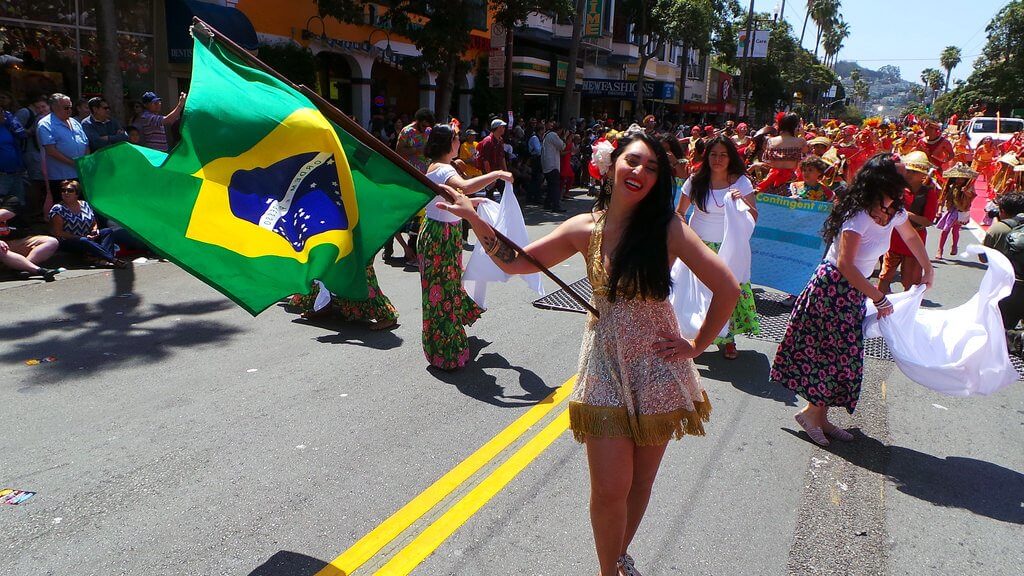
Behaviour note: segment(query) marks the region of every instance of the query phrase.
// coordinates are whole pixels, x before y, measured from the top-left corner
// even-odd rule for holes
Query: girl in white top
[[[707,142],[699,169],[684,182],[677,212],[684,217],[692,204],[694,210],[688,224],[705,243],[717,253],[724,238],[726,203],[738,198],[747,204],[755,221],[757,217],[756,194],[752,184],[745,174],[746,167],[731,138],[721,135]],[[759,333],[759,323],[750,282],[741,284],[741,295],[731,318],[727,335],[716,339],[715,343],[727,359],[734,359],[738,357],[735,341],[735,335],[749,332],[755,334]],[[744,271],[732,270],[735,276],[750,276]]]
[[[815,443],[829,445],[828,437],[844,441],[853,440],[853,435],[829,422],[827,416],[830,406],[844,407],[852,414],[858,401],[863,373],[863,325],[867,298],[872,298],[880,319],[892,313],[892,305],[881,291],[868,280],[880,256],[888,250],[893,230],[897,231],[923,268],[922,283],[930,287],[933,280],[933,270],[923,244],[903,209],[903,193],[907,184],[904,178],[905,171],[897,155],[882,153],[871,158],[856,175],[852,185],[825,222],[824,239],[831,245],[825,258],[795,303],[786,334],[778,349],[771,372],[771,380],[783,384],[806,399],[809,404],[794,417]]]
[[[422,293],[423,325],[423,346],[425,357],[432,366],[445,370],[453,370],[463,367],[469,359],[469,349],[465,326],[471,325],[483,312],[466,293],[462,285],[462,226],[459,217],[437,208],[436,204],[444,199],[437,195],[427,206],[417,245],[421,256],[420,266]],[[426,176],[436,183],[450,186],[468,195],[479,191],[499,179],[512,182],[511,172],[494,171],[469,179],[464,179],[450,163],[458,156],[459,146],[458,132],[450,125],[442,124],[432,128],[425,147],[425,154],[430,161]],[[474,199],[476,204],[483,199]]]

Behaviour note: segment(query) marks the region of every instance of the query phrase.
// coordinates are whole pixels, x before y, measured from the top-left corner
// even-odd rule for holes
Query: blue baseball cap
[[[151,91],[148,91],[143,94],[140,101],[144,104],[148,104],[157,101],[161,101],[161,98]]]

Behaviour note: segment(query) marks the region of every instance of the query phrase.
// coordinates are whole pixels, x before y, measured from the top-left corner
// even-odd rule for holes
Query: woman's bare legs
[[[656,446],[634,446],[632,484],[627,499],[626,531],[619,555],[626,554],[643,518],[650,499],[653,484],[660,466],[667,444]]]
[[[590,436],[585,440],[591,483],[590,513],[601,576],[619,576],[617,562],[624,544],[627,526],[628,498],[630,494],[633,477],[635,445],[630,438],[599,438]]]

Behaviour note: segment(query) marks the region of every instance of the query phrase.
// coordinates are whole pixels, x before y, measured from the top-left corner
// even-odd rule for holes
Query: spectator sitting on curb
[[[55,276],[62,270],[45,268],[39,265],[52,256],[58,247],[58,241],[50,236],[30,235],[25,221],[16,214],[21,208],[21,203],[15,195],[0,196],[0,264],[17,272],[23,277],[38,275],[48,282],[55,280]]]

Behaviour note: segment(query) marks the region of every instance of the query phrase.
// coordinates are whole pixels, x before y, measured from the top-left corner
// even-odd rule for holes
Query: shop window
[[[115,5],[117,16],[117,27],[119,31],[143,33],[153,33],[153,0],[115,0]],[[95,13],[97,0],[79,0],[81,8],[81,14],[80,25],[88,27],[96,27]]]
[[[32,0],[0,0],[0,17],[7,19],[31,21],[57,24],[72,25],[76,24],[75,17],[76,13],[75,0],[50,0],[43,2]]]
[[[154,89],[153,70],[154,62],[152,37],[122,33],[118,35],[119,53],[119,60],[122,73],[125,93],[129,99],[139,99],[143,93]],[[81,39],[83,48],[82,61],[82,83],[81,92],[83,96],[99,95],[102,91],[102,83],[99,66],[95,32],[83,31]]]
[[[702,52],[695,50],[691,50],[688,55],[687,78],[691,80],[703,81],[706,77],[707,59],[707,55]]]
[[[74,96],[78,93],[78,71],[75,29],[62,27],[9,25],[0,23],[0,42],[4,47],[4,52],[24,60],[19,66],[0,69],[0,90],[9,91],[19,104],[37,95],[59,92]]]

